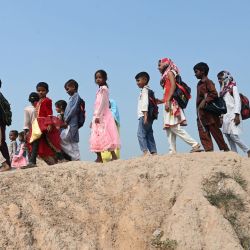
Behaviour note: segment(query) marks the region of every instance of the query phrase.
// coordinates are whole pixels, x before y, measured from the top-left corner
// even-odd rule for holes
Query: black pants
[[[11,165],[10,158],[8,148],[5,140],[6,140],[5,132],[6,128],[6,126],[4,125],[0,125],[0,152],[1,152],[3,157],[5,158],[6,162],[10,167]]]
[[[31,143],[31,147],[32,147],[30,156],[29,161],[30,164],[36,164],[36,157],[37,159],[39,145],[40,139],[39,139],[35,140],[35,141]]]

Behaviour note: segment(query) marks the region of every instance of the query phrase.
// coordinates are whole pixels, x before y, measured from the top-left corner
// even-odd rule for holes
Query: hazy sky
[[[223,69],[229,70],[235,78],[240,91],[250,97],[249,63],[250,59],[250,0],[212,0],[208,1],[184,0],[171,1],[167,0],[128,0],[124,1],[114,0],[101,1],[97,0],[86,1],[82,0],[14,0],[6,1],[0,0],[0,36],[1,40],[0,53],[0,77],[3,83],[2,91],[11,103],[13,111],[13,125],[7,130],[12,129],[22,130],[23,124],[23,108],[29,104],[27,100],[30,92],[34,91],[37,83],[41,81],[47,82],[51,88],[48,95],[54,102],[60,99],[69,100],[63,86],[68,79],[73,78],[79,82],[79,94],[85,99],[87,107],[87,120],[85,125],[80,131],[80,137],[81,159],[86,160],[93,160],[96,156],[89,151],[89,137],[90,133],[89,124],[92,117],[94,100],[97,89],[93,76],[96,70],[103,69],[107,71],[109,80],[110,96],[117,101],[120,110],[121,124],[122,158],[128,158],[137,156],[141,154],[136,136],[138,123],[137,118],[137,100],[139,93],[134,77],[139,71],[147,71],[151,77],[150,85],[158,97],[162,97],[162,90],[159,84],[160,75],[157,69],[158,58],[169,57],[180,67],[182,77],[192,88],[192,98],[186,110],[188,124],[187,131],[198,140],[195,110],[196,88],[197,81],[192,69],[195,64],[201,61],[207,62],[210,67],[209,77],[215,82],[218,90],[216,74]],[[158,152],[162,154],[168,152],[168,146],[166,134],[162,129],[162,106],[159,118],[154,124],[154,129]],[[246,120],[243,126],[245,131],[241,138],[250,146],[250,120]],[[189,151],[190,147],[178,139],[177,146],[180,153]]]

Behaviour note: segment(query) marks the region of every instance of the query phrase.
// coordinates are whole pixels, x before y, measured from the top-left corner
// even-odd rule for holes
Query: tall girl
[[[159,60],[158,65],[159,70],[162,75],[161,80],[161,85],[164,90],[164,94],[163,99],[159,102],[164,104],[163,114],[164,122],[164,128],[167,132],[168,139],[169,145],[169,153],[176,153],[176,136],[178,136],[184,141],[192,147],[191,152],[201,152],[200,144],[196,141],[183,129],[180,127],[187,125],[186,119],[183,111],[176,101],[173,97],[174,92],[176,87],[176,82],[175,78],[178,73],[179,75],[179,70],[177,66],[173,63],[171,59],[167,58]]]
[[[62,157],[60,145],[60,135],[59,131],[56,127],[59,120],[58,118],[52,116],[52,100],[46,96],[49,91],[49,87],[47,83],[43,82],[39,82],[36,87],[37,92],[40,98],[35,107],[35,113],[39,127],[42,132],[40,138],[38,138],[31,143],[32,147],[31,153],[29,161],[29,167],[33,167],[36,163],[37,154],[46,161],[49,165],[56,163],[57,158],[61,159]],[[35,134],[31,130],[31,138]]]
[[[107,73],[103,70],[98,70],[95,74],[95,81],[99,88],[97,92],[96,97],[94,108],[94,113],[91,125],[90,148],[91,151],[96,153],[97,157],[96,162],[103,162],[101,155],[101,152],[106,151],[110,151],[112,156],[112,160],[116,160],[118,156],[114,153],[116,149],[120,148],[120,143],[118,131],[116,127],[115,121],[110,110],[109,105],[109,92],[107,82]]]

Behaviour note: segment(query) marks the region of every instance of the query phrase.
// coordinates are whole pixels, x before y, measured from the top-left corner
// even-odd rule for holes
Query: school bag
[[[185,109],[187,106],[188,102],[191,97],[191,88],[184,82],[182,80],[181,76],[177,74],[178,75],[175,75],[176,82],[176,86],[175,90],[173,94],[173,98],[177,101],[178,105],[183,109]]]
[[[148,116],[149,120],[153,121],[154,120],[158,119],[158,112],[159,114],[157,102],[155,96],[154,91],[150,89],[148,89],[148,98],[149,102],[148,107]]]
[[[241,116],[242,120],[246,120],[246,119],[250,118],[250,110],[249,99],[241,93],[238,95],[240,95],[241,105]],[[234,92],[230,91],[231,96],[233,97],[233,93]]]
[[[78,128],[80,128],[84,125],[86,117],[85,105],[85,101],[81,98],[80,97],[79,106],[78,121]]]
[[[241,93],[240,92],[241,106],[241,114],[242,120],[244,120],[250,118],[250,110],[249,99]]]
[[[5,98],[1,92],[0,93],[0,111],[2,115],[3,123],[8,126],[10,126],[12,122],[12,114],[10,105],[6,98]]]

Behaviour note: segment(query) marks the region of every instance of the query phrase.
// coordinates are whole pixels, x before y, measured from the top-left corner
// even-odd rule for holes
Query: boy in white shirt
[[[139,72],[135,77],[138,87],[142,89],[141,90],[138,100],[138,109],[137,107],[138,118],[139,122],[137,135],[141,151],[142,151],[144,156],[148,154],[148,152],[153,155],[158,153],[157,152],[157,151],[152,128],[153,120],[149,117],[148,113],[149,101],[148,92],[149,88],[148,84],[150,79],[149,74],[146,72]]]

